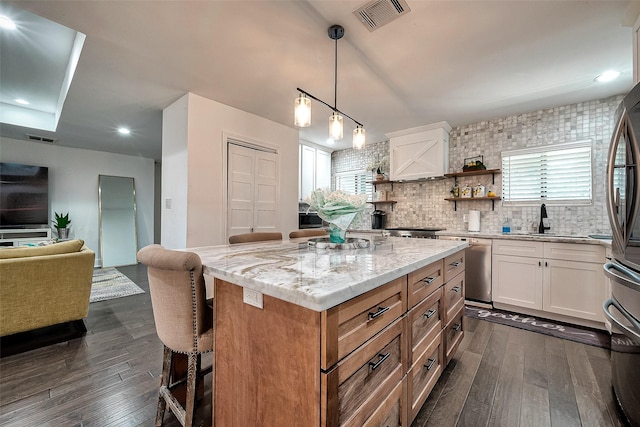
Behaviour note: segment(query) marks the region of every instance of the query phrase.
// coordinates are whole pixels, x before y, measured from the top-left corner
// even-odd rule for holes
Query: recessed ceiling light
[[[599,75],[594,79],[595,81],[604,83],[605,82],[609,82],[616,79],[620,74],[620,72],[613,70],[608,70]]]
[[[12,30],[16,30],[16,24],[9,18],[3,15],[0,15],[0,28]]]
[[[26,100],[19,98],[14,99],[15,102],[22,105],[29,105],[30,103]]]
[[[128,135],[130,134],[130,130],[129,129],[124,127],[120,127],[119,129],[118,127],[118,132],[123,135]]]

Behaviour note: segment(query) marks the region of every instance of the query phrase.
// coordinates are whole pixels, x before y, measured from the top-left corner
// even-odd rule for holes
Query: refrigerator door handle
[[[624,331],[633,339],[640,341],[640,323],[618,303],[612,298],[603,303],[603,308],[605,316],[614,324],[619,328]],[[630,322],[634,329],[634,331],[623,324],[613,316],[609,310],[612,305],[624,316],[626,320]]]
[[[628,268],[620,264],[612,262],[608,262],[603,265],[603,268],[606,276],[627,287],[635,291],[640,292],[640,275]],[[617,274],[612,270],[616,270],[622,274],[624,275]]]
[[[606,205],[611,225],[614,245],[616,243],[621,246],[618,251],[622,252],[625,245],[624,236],[623,225],[619,219],[620,211],[620,188],[614,188],[614,173],[616,168],[622,165],[616,165],[616,156],[620,140],[626,132],[626,110],[623,110],[620,117],[615,125],[615,130],[612,136],[608,155],[607,168],[607,190],[606,195],[607,201]]]

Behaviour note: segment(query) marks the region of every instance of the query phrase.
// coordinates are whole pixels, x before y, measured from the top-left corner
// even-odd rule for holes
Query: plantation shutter
[[[551,147],[508,151],[502,153],[502,199],[505,204],[515,204],[538,203],[543,202],[553,204],[592,204],[592,153],[590,141],[584,142],[558,145]]]
[[[336,175],[336,189],[341,190],[349,194],[367,194],[370,200],[372,200],[373,190],[373,185],[367,182],[372,180],[371,172],[359,170],[360,171],[353,171],[338,173]]]

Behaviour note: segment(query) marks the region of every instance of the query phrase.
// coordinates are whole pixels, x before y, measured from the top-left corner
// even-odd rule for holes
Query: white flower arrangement
[[[327,222],[332,223],[345,230],[353,220],[357,214],[363,213],[368,197],[366,194],[349,194],[340,190],[331,191],[326,189],[315,189],[306,200],[312,210],[316,210],[321,218]]]
[[[369,161],[368,165],[367,165],[366,169],[371,171],[377,174],[382,174],[389,169],[389,157],[385,156],[381,159],[377,155],[376,158]]]

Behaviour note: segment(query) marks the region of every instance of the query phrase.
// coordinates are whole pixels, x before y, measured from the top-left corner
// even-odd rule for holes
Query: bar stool
[[[252,242],[262,241],[277,240],[282,240],[282,233],[278,232],[256,232],[252,233],[247,233],[235,235],[229,237],[229,243],[232,244]]]
[[[212,309],[207,305],[201,260],[197,254],[190,252],[170,250],[156,244],[143,247],[137,254],[138,261],[148,267],[149,288],[157,334],[164,345],[163,364],[155,426],[161,426],[167,405],[184,427],[192,427],[196,406],[196,393],[203,376],[211,372],[212,366],[201,370],[201,354],[213,351],[214,330]],[[171,367],[175,353],[187,355],[187,378],[171,379]],[[173,393],[176,388],[183,386],[186,382],[186,402],[184,408]]]
[[[293,231],[288,234],[290,239],[294,238],[309,237],[319,237],[328,236],[328,231],[325,229],[303,229],[299,230]]]

